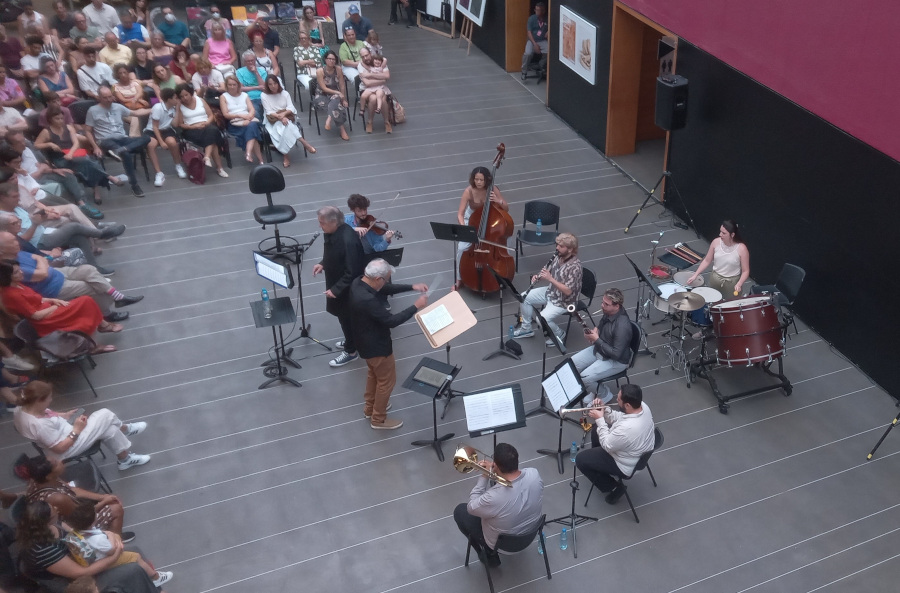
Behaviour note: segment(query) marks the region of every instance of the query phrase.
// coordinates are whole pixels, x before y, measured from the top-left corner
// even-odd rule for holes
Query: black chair
[[[83,485],[76,482],[78,486],[86,489],[109,494],[113,492],[109,484],[103,475],[99,467],[94,460],[93,457],[98,454],[104,459],[107,458],[101,448],[101,441],[97,440],[88,449],[78,455],[63,459],[63,464],[67,466],[63,476],[68,474],[70,465],[74,467],[72,476],[82,476],[82,479],[88,475],[92,476]],[[45,453],[41,447],[32,441],[33,446],[40,455],[46,457]],[[84,469],[77,467],[83,464],[91,468],[90,474],[87,474]],[[66,480],[74,480],[74,477],[70,477]]]
[[[528,72],[534,72],[538,79],[537,84],[546,79],[546,55],[542,53],[543,54],[533,54],[530,61],[522,78],[523,81],[528,78]]]
[[[314,100],[318,85],[318,82],[316,78],[311,78],[309,85],[309,99],[310,103],[308,123],[311,126],[313,116],[315,116],[317,128],[317,132],[321,137],[321,129],[319,123],[318,111],[315,109]],[[350,131],[352,131],[352,119],[348,113],[347,121]],[[345,88],[349,88],[349,81],[345,76]],[[348,106],[349,104],[349,98],[348,100]]]
[[[14,326],[14,334],[24,342],[26,346],[40,353],[41,363],[41,371],[70,363],[78,366],[96,399],[98,395],[87,374],[82,363],[86,361],[92,369],[97,366],[90,353],[71,355],[66,355],[48,346],[47,340],[42,341],[32,324],[27,320],[23,319]],[[63,332],[67,334],[78,334],[93,343],[93,339],[80,332]]]
[[[272,164],[257,165],[250,173],[249,182],[250,192],[254,194],[265,194],[267,199],[267,205],[254,209],[254,219],[265,229],[266,225],[274,225],[274,238],[275,246],[264,251],[273,255],[281,255],[285,252],[281,240],[278,225],[292,221],[296,218],[296,213],[291,205],[275,205],[272,200],[272,193],[283,191],[286,187],[282,171]],[[267,239],[260,242],[261,246]]]
[[[788,310],[784,315],[787,323],[785,333],[787,335],[787,328],[793,325],[795,333],[799,333],[795,322],[792,308],[804,280],[806,273],[804,269],[793,264],[785,263],[774,285],[755,285],[751,287],[751,293],[758,294],[765,292],[774,294],[773,304],[783,311]]]
[[[543,514],[537,523],[534,528],[523,534],[519,535],[501,535],[498,537],[494,551],[498,552],[517,553],[528,549],[537,536],[540,542],[541,547],[544,551],[543,556],[548,580],[552,578],[548,556],[548,552],[543,532],[543,528],[546,522],[546,514]],[[491,593],[495,591],[488,563],[483,562],[485,569]],[[474,544],[479,546],[469,538],[466,554],[465,566],[469,566],[470,553]]]
[[[518,230],[516,236],[516,270],[518,271],[519,254],[524,255],[523,245],[543,246],[555,245],[556,238],[559,233],[559,228],[560,207],[549,202],[539,201],[531,201],[526,203],[522,229]],[[539,236],[536,230],[527,229],[528,222],[535,225],[540,218],[543,230]],[[554,231],[547,230],[550,225],[556,226]]]
[[[299,105],[299,111],[303,112],[302,94],[303,86],[299,79],[300,69],[297,65],[296,60],[292,60],[293,63],[295,76],[293,84],[294,95],[294,99]]]
[[[587,268],[582,267],[582,281],[581,294],[587,298],[586,302],[580,299],[575,304],[577,313],[582,314],[586,313],[593,325],[593,319],[589,311],[596,289],[596,279],[594,273]],[[567,313],[568,320],[566,325],[565,336],[567,341],[570,326],[574,313]]]
[[[625,496],[637,523],[639,523],[639,519],[634,506],[629,496],[627,488],[624,483],[624,480],[629,480],[640,470],[647,469],[653,483],[654,487],[658,487],[656,481],[649,466],[649,460],[653,452],[659,449],[663,445],[664,439],[663,435],[659,429],[655,427],[654,432],[655,441],[653,450],[647,452],[641,455],[633,471],[628,476],[622,475],[614,476],[617,481],[617,487],[622,488]],[[594,488],[593,483],[591,489],[585,502],[586,507]]]
[[[630,385],[630,380],[628,376],[629,370],[633,368],[637,359],[637,354],[640,348],[642,334],[640,325],[631,320],[632,332],[631,339],[629,343],[629,347],[631,354],[628,366],[620,372],[600,380],[597,384],[597,391],[599,391],[599,386],[605,382],[615,380],[617,389],[620,387],[620,380],[624,378]]]

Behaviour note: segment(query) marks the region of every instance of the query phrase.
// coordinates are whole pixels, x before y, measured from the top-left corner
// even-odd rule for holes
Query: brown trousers
[[[386,419],[386,409],[391,394],[396,382],[396,371],[394,354],[389,356],[366,359],[368,370],[366,388],[364,396],[365,402],[364,413],[371,416],[371,424],[383,424]]]

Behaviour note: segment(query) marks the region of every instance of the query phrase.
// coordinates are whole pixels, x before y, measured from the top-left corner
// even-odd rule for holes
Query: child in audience
[[[383,102],[386,95],[390,94],[390,89],[384,84],[381,84],[373,86],[367,87],[362,93],[360,97],[361,113],[363,112],[370,97],[375,96],[376,100],[376,106],[375,113],[380,114],[382,110]],[[387,66],[387,59],[381,55],[373,51],[373,66],[368,68],[370,72],[377,73],[382,73]]]
[[[374,56],[378,57],[383,55],[382,48],[379,41],[379,37],[376,31],[374,29],[369,31],[364,44],[370,51]]]

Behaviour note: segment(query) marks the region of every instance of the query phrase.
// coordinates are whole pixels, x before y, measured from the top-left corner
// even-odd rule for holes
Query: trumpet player
[[[461,503],[454,509],[454,518],[461,533],[469,539],[480,560],[491,566],[500,565],[500,558],[495,549],[500,534],[520,535],[535,527],[542,514],[542,497],[543,483],[536,468],[518,469],[518,452],[511,444],[498,443],[495,449],[493,462],[484,459],[478,464],[512,483],[510,488],[499,484],[490,487],[485,472],[479,477],[467,503]]]
[[[597,327],[585,333],[585,338],[592,344],[571,357],[585,385],[590,385],[625,369],[630,362],[631,354],[630,347],[633,331],[631,323],[624,309],[624,296],[620,289],[610,288],[604,292],[601,307],[603,315]],[[597,389],[597,396],[606,404],[613,399],[614,393],[602,382]]]
[[[639,386],[632,384],[624,384],[618,393],[617,400],[621,411],[610,410],[599,398],[592,401],[592,406],[601,406],[600,409],[588,411],[588,415],[594,419],[594,428],[591,433],[592,448],[581,452],[576,457],[576,466],[600,491],[607,494],[605,501],[610,504],[615,504],[624,493],[624,489],[617,486],[616,476],[630,476],[641,455],[653,449],[655,443],[653,418],[648,405],[642,402],[642,392]]]
[[[576,237],[570,233],[560,233],[556,239],[556,255],[540,272],[531,278],[532,284],[541,281],[547,281],[549,285],[529,291],[520,307],[521,325],[514,332],[513,337],[518,338],[534,337],[535,333],[532,327],[535,308],[543,306],[541,314],[561,342],[565,340],[565,334],[554,321],[566,314],[567,306],[576,302],[582,286],[582,265],[578,257],[578,242]],[[556,344],[549,337],[546,342],[549,347]]]

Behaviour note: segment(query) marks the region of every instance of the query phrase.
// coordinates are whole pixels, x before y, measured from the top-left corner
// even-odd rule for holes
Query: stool
[[[268,224],[275,227],[274,236],[259,242],[259,250],[270,255],[280,256],[286,254],[278,228],[278,224],[286,223],[295,219],[296,215],[294,208],[289,205],[274,205],[272,199],[272,193],[283,191],[285,187],[285,182],[281,170],[271,164],[260,164],[253,169],[249,177],[249,189],[252,194],[265,194],[267,199],[267,205],[254,209],[253,214],[256,221],[261,224],[264,230]],[[263,248],[264,243],[274,239],[274,247]]]

